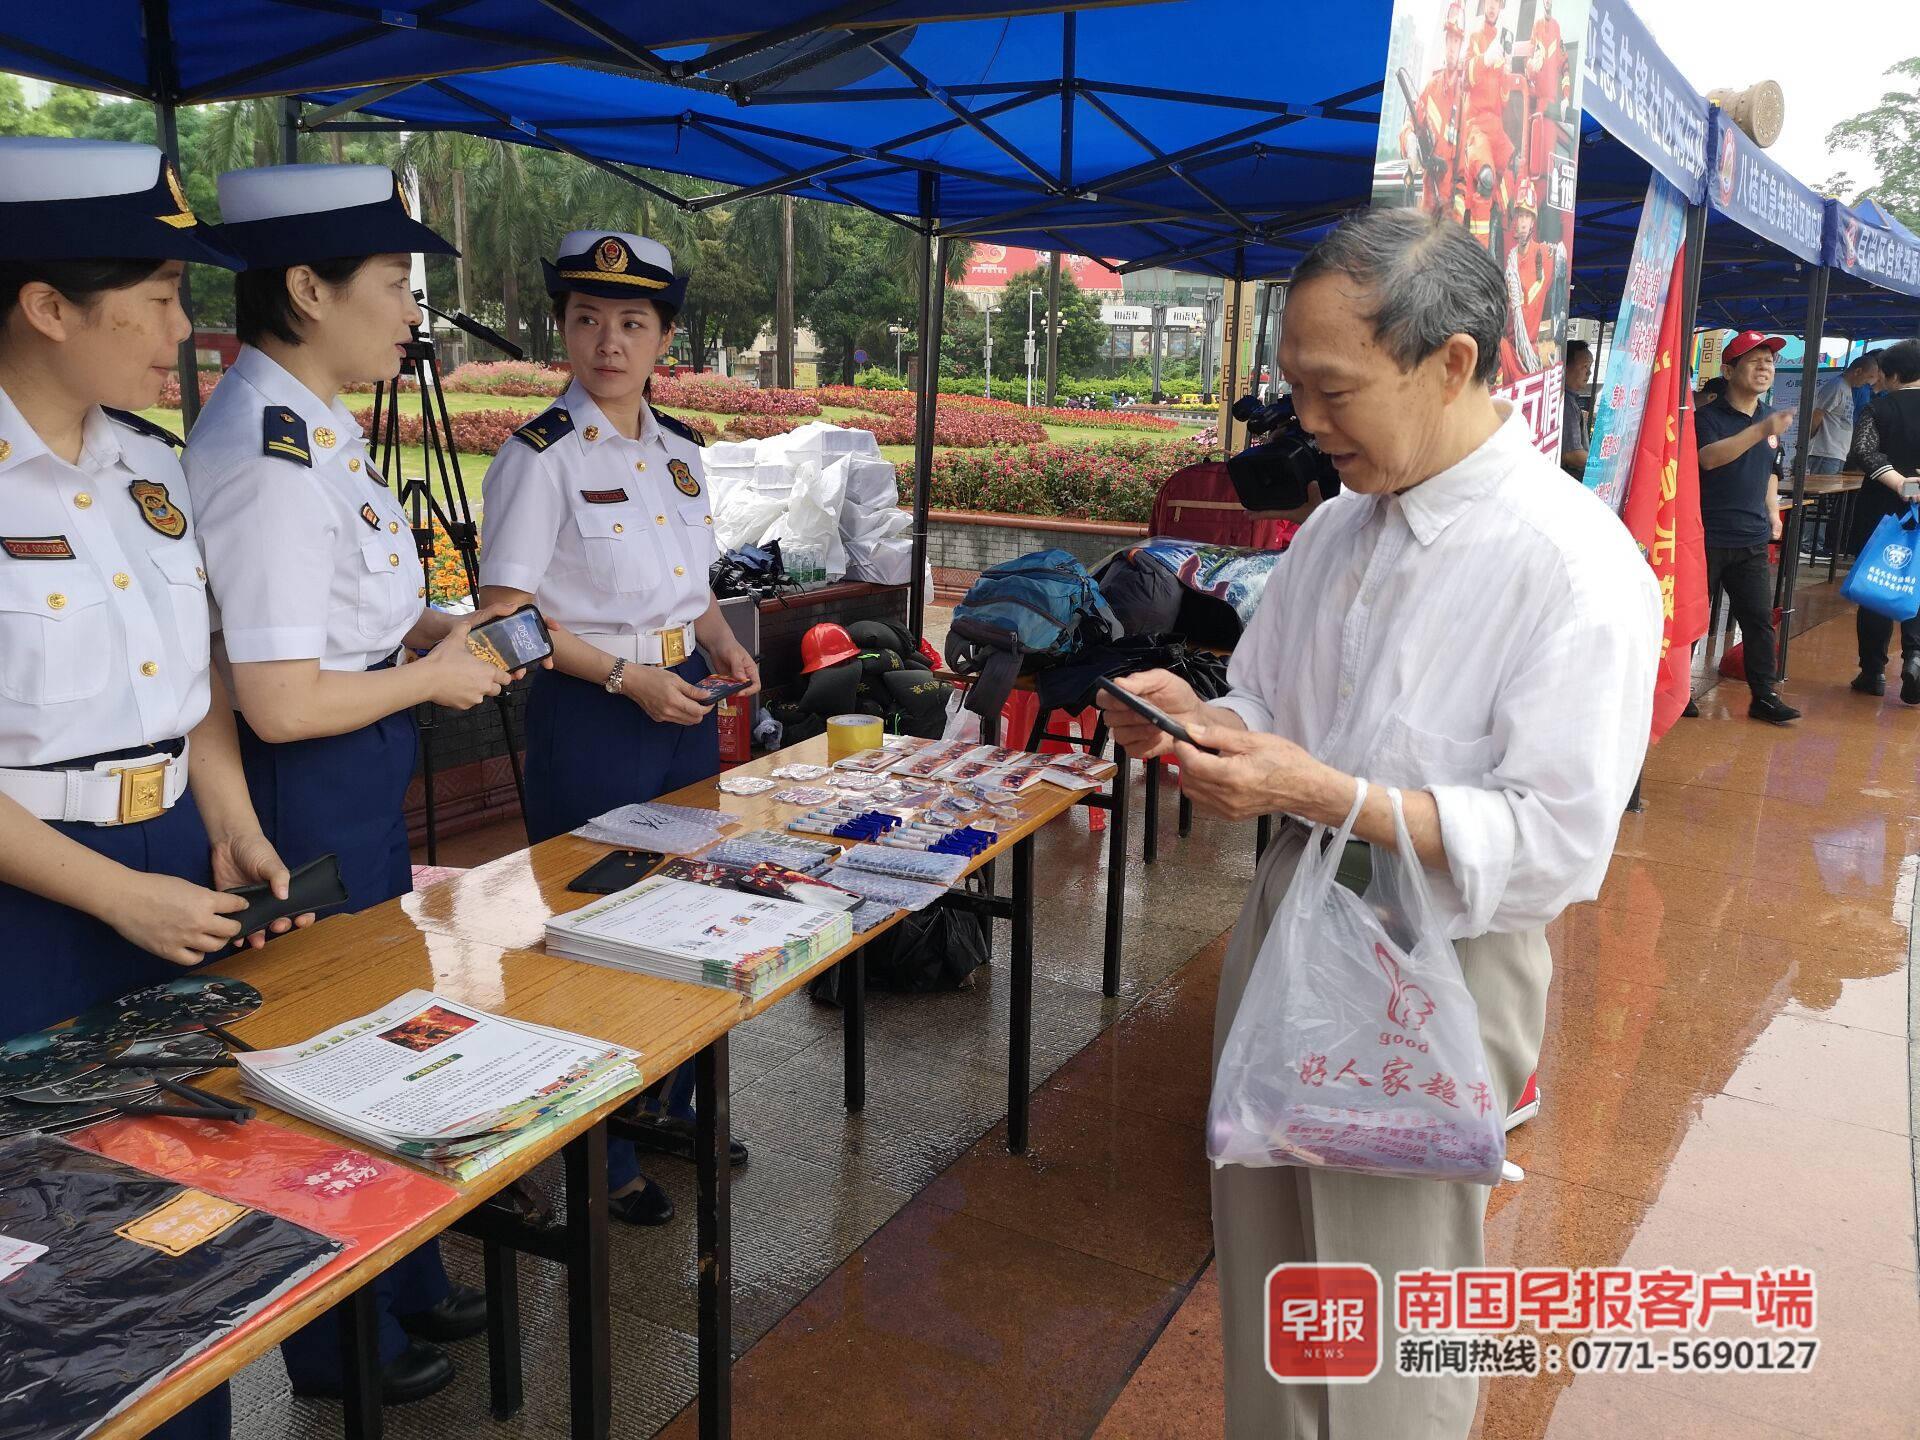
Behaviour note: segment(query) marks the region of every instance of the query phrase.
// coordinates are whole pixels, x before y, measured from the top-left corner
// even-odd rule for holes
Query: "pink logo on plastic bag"
[[[1419,1030],[1435,1012],[1435,1002],[1425,990],[1403,978],[1397,960],[1385,946],[1376,942],[1375,949],[1376,962],[1391,986],[1386,1013],[1392,1023],[1406,1030]]]

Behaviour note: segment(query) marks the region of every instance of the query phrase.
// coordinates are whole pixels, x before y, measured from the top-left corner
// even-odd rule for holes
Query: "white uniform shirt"
[[[1599,892],[1623,812],[1646,752],[1663,623],[1659,585],[1628,532],[1606,506],[1537,452],[1520,418],[1510,413],[1496,435],[1460,463],[1395,497],[1343,493],[1316,511],[1273,572],[1255,617],[1230,661],[1228,706],[1253,729],[1283,735],[1342,772],[1436,796],[1450,874],[1428,876],[1453,938],[1532,929]]]
[[[500,448],[483,481],[481,582],[530,592],[544,615],[565,627],[587,635],[641,634],[698,619],[710,605],[709,570],[718,552],[699,445],[661,426],[648,405],[642,405],[640,435],[625,440],[576,380],[543,419],[564,411],[572,426],[539,449],[516,437]]]
[[[191,435],[184,462],[221,632],[229,659],[239,663],[316,659],[325,671],[360,671],[391,654],[425,609],[425,579],[405,512],[370,462],[359,426],[344,404],[327,405],[266,354],[245,346],[211,397]],[[269,451],[265,439],[269,406],[281,427],[290,413],[303,428],[309,465],[283,450]]]
[[[0,390],[0,767],[43,765],[180,738],[198,724],[209,708],[207,582],[186,507],[186,484],[171,446],[112,420],[96,407],[87,418],[79,463],[71,466],[51,453]]]

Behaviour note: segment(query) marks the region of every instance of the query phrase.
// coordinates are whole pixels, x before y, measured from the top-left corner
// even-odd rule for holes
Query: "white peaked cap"
[[[571,256],[586,253],[602,240],[611,236],[624,242],[636,260],[659,269],[670,275],[675,273],[671,254],[665,245],[657,241],[629,233],[601,229],[569,231],[562,239],[557,252],[561,256]]]
[[[368,164],[300,164],[262,167],[226,172],[219,177],[218,190],[222,219],[226,224],[240,224],[310,214],[321,214],[384,202],[394,194],[394,174],[388,167]]]
[[[0,137],[0,203],[44,202],[143,193],[151,189],[159,178],[162,152],[152,144],[43,137]]]

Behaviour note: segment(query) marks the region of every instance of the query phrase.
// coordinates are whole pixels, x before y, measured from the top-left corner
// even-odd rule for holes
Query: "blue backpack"
[[[1017,675],[1067,658],[1087,643],[1102,643],[1120,636],[1122,628],[1084,565],[1068,551],[1051,549],[1022,556],[983,571],[955,610],[944,649],[949,664],[956,673],[975,677],[965,705],[980,715],[999,715]]]

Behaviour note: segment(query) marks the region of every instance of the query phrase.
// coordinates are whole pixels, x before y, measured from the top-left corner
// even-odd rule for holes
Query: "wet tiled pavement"
[[[1920,1275],[1916,1268],[1908,950],[1920,824],[1920,713],[1851,694],[1851,617],[1798,638],[1787,695],[1807,716],[1789,730],[1748,722],[1739,686],[1721,687],[1652,753],[1642,813],[1626,818],[1603,896],[1557,921],[1540,1118],[1513,1134],[1512,1155],[1529,1179],[1497,1189],[1488,1220],[1490,1263],[1752,1269],[1797,1263],[1818,1273],[1820,1359],[1809,1377],[1555,1376],[1487,1385],[1475,1434],[1485,1439],[1920,1435]],[[741,1436],[1203,1437],[1220,1434],[1219,1323],[1200,1136],[1214,990],[1224,934],[1252,870],[1250,827],[1201,825],[1178,841],[1166,805],[1159,864],[1128,866],[1126,991],[1111,1003],[1098,997],[1104,840],[1078,811],[1041,840],[1037,873],[1058,879],[1038,912],[1033,1149],[1018,1159],[1003,1148],[1005,996],[997,965],[968,993],[873,999],[868,1107],[858,1118],[839,1108],[839,1016],[796,996],[745,1028],[734,1041],[734,1123],[756,1152],[736,1186],[735,1432]],[[692,1174],[669,1161],[657,1170],[683,1210],[673,1227],[615,1235],[615,1434],[692,1437]],[[429,1403],[388,1413],[390,1435],[562,1434],[564,1351],[558,1274],[530,1260],[521,1266],[530,1398],[516,1422],[487,1421],[482,1344],[459,1346],[460,1383]],[[275,1360],[242,1377],[238,1436],[337,1435],[337,1408],[287,1399]]]

